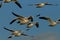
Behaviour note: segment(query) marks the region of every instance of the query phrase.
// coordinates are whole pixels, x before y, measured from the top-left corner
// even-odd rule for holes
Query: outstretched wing
[[[14,31],[9,29],[5,27],[4,28],[4,29],[10,31],[10,32],[14,32]]]
[[[15,19],[14,19],[9,23],[11,24],[17,20],[17,18]]]
[[[19,6],[21,8],[22,8],[21,4],[18,3],[18,1],[15,1],[15,4]]]
[[[12,14],[17,17],[24,18],[24,17],[14,13],[13,11]]]
[[[39,17],[39,19],[42,19],[47,20],[51,23],[54,21],[52,20],[48,17]]]

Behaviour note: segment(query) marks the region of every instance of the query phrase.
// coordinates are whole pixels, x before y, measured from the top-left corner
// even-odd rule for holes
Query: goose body
[[[36,7],[39,8],[40,6],[40,8],[45,6],[45,4],[43,3],[39,4],[36,4]]]
[[[21,35],[20,31],[16,31],[12,32],[12,35],[19,36]]]
[[[30,21],[26,18],[25,18],[21,20],[20,19],[20,24],[26,24]]]

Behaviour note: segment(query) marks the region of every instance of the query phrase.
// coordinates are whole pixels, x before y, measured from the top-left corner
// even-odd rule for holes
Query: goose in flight
[[[7,37],[10,38],[14,37],[25,36],[29,36],[26,34],[22,33],[22,30],[15,30],[17,31],[9,29],[5,27],[4,28],[4,29],[11,32],[12,33],[11,36]]]
[[[31,30],[29,29],[31,28],[35,25],[38,29],[39,25],[39,22],[29,22],[27,25],[27,30]]]
[[[51,26],[55,26],[56,24],[60,24],[59,20],[60,20],[59,18],[57,21],[53,21],[51,18],[47,17],[39,17],[39,19],[47,20],[50,24],[48,25]]]
[[[18,18],[13,19],[10,23],[11,24],[17,20],[18,20],[18,24],[19,22],[22,26],[22,24],[26,24],[30,22],[30,21],[33,22],[33,17],[32,16],[26,17],[21,16],[16,14],[13,12],[12,13],[13,15],[17,17]]]
[[[27,24],[27,28],[30,28],[34,25],[36,25],[37,29],[39,26],[39,22],[31,22]]]
[[[36,4],[30,4],[29,6],[35,5],[37,9],[38,8],[41,8],[45,6],[46,5],[57,6],[57,4],[51,4],[47,2],[42,2],[44,3]]]
[[[13,1],[15,4],[21,8],[22,8],[21,4],[16,0],[1,0],[5,3],[8,3]]]

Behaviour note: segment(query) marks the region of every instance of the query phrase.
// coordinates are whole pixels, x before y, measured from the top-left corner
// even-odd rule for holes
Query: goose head
[[[30,16],[29,15],[28,20],[32,20],[30,21],[33,22],[33,18],[34,17]]]

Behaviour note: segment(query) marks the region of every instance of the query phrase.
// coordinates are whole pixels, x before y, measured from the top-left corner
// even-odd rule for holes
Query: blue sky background
[[[18,0],[20,4],[21,4],[23,8],[22,9],[17,6],[14,2],[10,2],[10,3],[3,3],[2,7],[0,8],[0,40],[9,40],[7,38],[11,33],[3,29],[3,26],[6,26],[7,28],[9,28],[9,29],[13,29],[13,30],[23,30],[27,34],[31,36],[35,36],[36,40],[43,40],[43,39],[45,40],[47,40],[47,39],[44,39],[44,36],[43,39],[38,39],[38,37],[41,37],[40,35],[42,35],[43,36],[43,34],[46,36],[47,34],[52,33],[56,34],[55,36],[56,36],[57,39],[56,40],[60,40],[59,37],[60,37],[60,25],[59,24],[53,27],[50,27],[48,26],[49,23],[43,20],[41,20],[35,17],[34,19],[34,21],[38,21],[40,23],[40,27],[39,28],[36,28],[34,25],[33,28],[31,28],[31,30],[28,31],[25,31],[26,30],[26,25],[20,25],[15,22],[15,23],[12,24],[12,25],[9,25],[10,22],[11,22],[12,19],[17,18],[14,15],[12,15],[12,12],[15,12],[16,14],[19,14],[19,15],[26,16],[26,17],[31,15],[31,16],[36,16],[36,14],[41,14],[41,16],[48,16],[54,20],[57,20],[58,18],[60,18],[59,12],[60,13],[60,0]],[[36,4],[36,3],[41,3],[41,2],[48,2],[53,4],[58,4],[58,6],[46,6],[42,8],[37,8],[35,6],[28,6],[29,4]],[[32,40],[31,37],[23,37],[24,36],[16,37],[11,40]],[[45,35],[44,33],[46,33]],[[2,25],[4,25],[2,26]],[[39,35],[39,36],[38,35]],[[49,39],[48,39],[49,40]]]

